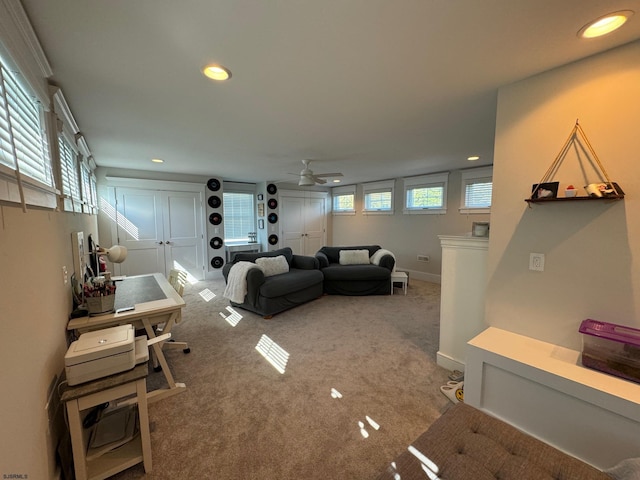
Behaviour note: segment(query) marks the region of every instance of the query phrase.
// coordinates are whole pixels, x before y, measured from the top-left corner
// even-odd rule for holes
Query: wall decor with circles
[[[279,226],[278,222],[279,218],[279,213],[278,190],[277,185],[273,183],[269,183],[266,188],[267,192],[267,205],[268,209],[267,214],[267,238],[269,246],[269,251],[278,249],[279,245]]]
[[[216,178],[210,178],[206,184],[207,208],[207,237],[209,241],[208,252],[208,262],[210,266],[210,270],[219,270],[224,264],[225,255],[224,242],[224,221],[223,198],[223,180]]]

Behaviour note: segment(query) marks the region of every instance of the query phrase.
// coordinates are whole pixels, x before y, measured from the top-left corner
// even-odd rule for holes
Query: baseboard
[[[465,363],[464,363],[438,351],[437,354],[437,365],[438,365],[450,371],[458,370],[464,372],[465,368]]]
[[[440,284],[441,282],[441,275],[423,272],[397,267],[397,270],[407,272],[409,276],[409,285],[411,280],[412,279],[417,279],[423,281]]]

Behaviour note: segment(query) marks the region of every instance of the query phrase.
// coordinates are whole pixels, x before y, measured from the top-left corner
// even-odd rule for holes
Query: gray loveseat
[[[371,264],[345,265],[340,265],[340,250],[367,250],[370,257],[382,247],[375,245],[367,246],[324,246],[315,255],[319,262],[320,269],[324,277],[324,292],[328,294],[353,295],[386,295],[390,294],[391,273],[395,265],[395,258],[391,255],[383,255],[378,265]]]
[[[240,261],[246,261],[255,263],[256,259],[262,257],[275,257],[281,255],[285,257],[289,266],[289,272],[266,277],[261,269],[253,268],[247,272],[247,293],[243,303],[230,302],[232,306],[239,307],[259,314],[266,318],[270,318],[276,314],[321,296],[323,292],[323,276],[318,267],[318,260],[310,256],[294,255],[289,247],[270,252],[256,253],[237,253],[231,263],[227,263],[223,268],[223,274],[226,282],[233,264]]]

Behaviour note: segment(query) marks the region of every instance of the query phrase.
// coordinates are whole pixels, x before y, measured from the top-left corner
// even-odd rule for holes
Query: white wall
[[[376,244],[393,252],[399,268],[411,271],[410,276],[436,282],[440,281],[442,252],[438,235],[463,235],[472,231],[472,222],[485,222],[490,220],[489,214],[460,214],[458,210],[460,206],[461,171],[452,171],[449,176],[448,187],[447,213],[443,215],[428,214],[407,215],[403,214],[404,196],[404,187],[402,179],[396,179],[394,200],[395,206],[393,215],[362,215],[362,185],[357,185],[355,210],[355,216],[331,216],[330,243],[335,246],[350,245]],[[418,254],[430,256],[430,262],[426,263],[417,261]]]
[[[486,319],[490,325],[574,349],[580,349],[579,324],[585,317],[639,327],[640,288],[640,218],[638,214],[640,191],[640,134],[640,41],[499,89],[494,164],[494,184],[486,309]],[[624,201],[555,203],[528,207],[523,200],[530,195],[532,184],[539,181],[558,153],[574,125],[578,118],[611,180],[618,182],[627,195]],[[575,150],[570,150],[555,178],[562,188],[569,183],[579,186],[599,181],[582,153],[581,158],[587,174],[586,180]],[[546,255],[545,272],[528,271],[529,252],[540,252]]]
[[[97,234],[96,216],[63,213],[30,208],[25,214],[19,206],[0,205],[0,319],[3,341],[0,350],[0,383],[3,387],[0,403],[3,433],[0,437],[0,475],[20,474],[35,479],[53,478],[55,470],[53,447],[48,435],[49,423],[45,406],[51,382],[64,370],[64,355],[67,349],[66,326],[72,307],[71,286],[63,283],[62,267],[66,266],[70,276],[73,271],[71,232],[84,230],[85,238],[90,233]]]

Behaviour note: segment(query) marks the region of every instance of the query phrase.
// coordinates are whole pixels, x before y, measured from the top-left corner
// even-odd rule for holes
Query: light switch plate
[[[544,271],[545,259],[545,255],[541,253],[530,253],[529,269],[533,271]]]

